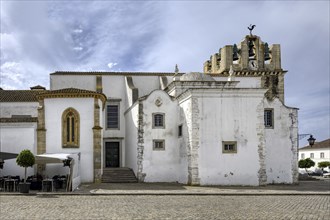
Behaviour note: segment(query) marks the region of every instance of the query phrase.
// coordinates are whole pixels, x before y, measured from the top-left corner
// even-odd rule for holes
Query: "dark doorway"
[[[119,167],[120,165],[120,153],[119,149],[120,143],[118,142],[106,142],[105,151],[105,167]]]

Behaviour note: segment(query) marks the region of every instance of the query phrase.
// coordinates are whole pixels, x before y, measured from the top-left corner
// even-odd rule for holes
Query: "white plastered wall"
[[[45,116],[46,138],[46,153],[81,153],[81,182],[94,182],[93,169],[93,132],[92,128],[94,127],[94,98],[50,98],[45,100]],[[62,114],[69,107],[73,108],[78,111],[80,118],[80,142],[79,148],[62,148]],[[61,165],[47,165],[46,172],[50,177],[57,174],[62,174],[63,170]]]
[[[297,118],[298,116],[297,109],[287,107],[280,102],[277,98],[272,101],[265,99],[264,104],[264,108],[269,108],[273,109],[274,115],[274,128],[265,128],[266,157],[267,183],[271,184],[284,183],[290,184],[295,182],[294,175],[298,172],[297,149],[297,136],[298,138]]]
[[[178,142],[178,128],[177,115],[179,111],[177,101],[173,101],[164,91],[158,90],[151,93],[143,103],[144,129],[144,143],[143,166],[143,173],[146,173],[145,182],[175,182],[186,183],[187,179],[186,164],[186,157],[182,156]],[[152,113],[165,113],[165,128],[152,128]],[[165,150],[153,150],[153,140],[165,140]],[[155,105],[157,99],[163,103],[159,106]]]
[[[51,75],[50,78],[50,90],[55,90],[67,88],[76,88],[88,90],[95,91],[96,87],[96,76],[94,75]]]
[[[125,156],[126,166],[130,168],[134,171],[135,175],[137,175],[137,151],[138,145],[137,147],[138,141],[138,104],[134,105],[132,108],[125,113],[126,134],[127,138],[125,138],[125,142],[126,150],[125,148],[126,153]]]
[[[15,153],[19,154],[22,150],[26,149],[30,150],[34,154],[36,154],[36,123],[2,123],[0,129],[0,135],[1,151],[4,152]],[[16,158],[14,159],[5,160],[4,167],[2,170],[0,168],[0,173],[3,177],[9,175],[14,176],[18,175],[22,178],[24,178],[24,167],[19,167],[16,163]],[[34,169],[30,167],[27,170],[27,176],[34,175]]]
[[[36,117],[38,116],[37,113],[38,102],[1,102],[0,109],[0,117],[4,117],[9,118],[13,116],[11,115],[29,115],[32,117]]]
[[[258,150],[258,146],[259,142],[257,134],[257,127],[260,122],[257,107],[263,99],[264,90],[233,89],[229,91],[206,92],[193,94],[199,101],[199,112],[200,138],[198,164],[199,162],[199,176],[201,185],[259,185],[258,172],[260,168]],[[222,153],[222,141],[233,141],[237,142],[237,153]]]

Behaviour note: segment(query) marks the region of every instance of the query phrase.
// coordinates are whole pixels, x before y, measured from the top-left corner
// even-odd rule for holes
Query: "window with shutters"
[[[119,129],[119,104],[108,104],[106,110],[106,116],[107,128],[110,129]]]

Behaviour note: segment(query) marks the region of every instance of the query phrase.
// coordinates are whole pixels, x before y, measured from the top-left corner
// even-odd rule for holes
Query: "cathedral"
[[[59,71],[50,74],[50,90],[38,85],[26,90],[0,90],[0,138],[2,152],[17,153],[24,149],[29,149],[36,155],[58,153],[79,153],[79,177],[82,182],[101,182],[112,171],[123,169],[131,170],[138,182],[175,182],[192,185],[247,185],[256,186],[270,184],[293,184],[298,182],[297,148],[298,128],[298,109],[286,106],[284,98],[284,77],[287,71],[281,68],[281,53],[279,44],[269,45],[258,36],[251,34],[244,37],[240,43],[224,46],[217,51],[203,64],[203,72],[181,73],[176,65],[174,72],[73,72]],[[30,175],[37,173],[51,176],[63,171],[63,166],[51,164],[38,164],[28,170]],[[1,175],[24,175],[22,168],[17,166],[14,160],[6,160]],[[114,181],[118,177],[114,176],[110,177]]]

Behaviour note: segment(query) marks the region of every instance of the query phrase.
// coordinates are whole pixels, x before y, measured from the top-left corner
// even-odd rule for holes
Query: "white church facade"
[[[26,148],[31,150],[34,154],[53,153],[80,153],[80,174],[82,182],[100,182],[107,168],[131,168],[139,182],[175,182],[194,185],[259,185],[283,183],[289,184],[298,183],[297,151],[298,123],[298,109],[285,106],[284,100],[284,76],[286,72],[281,66],[280,45],[276,44],[269,46],[256,35],[247,35],[239,44],[229,45],[222,48],[204,63],[203,72],[181,73],[177,69],[171,73],[138,72],[55,72],[50,74],[50,89],[46,90],[40,86],[33,87],[29,90],[0,90],[0,107],[1,151],[17,153]],[[3,175],[23,174],[23,168],[17,167],[14,160],[7,160],[2,171]],[[37,165],[30,173],[56,174],[56,167]]]

